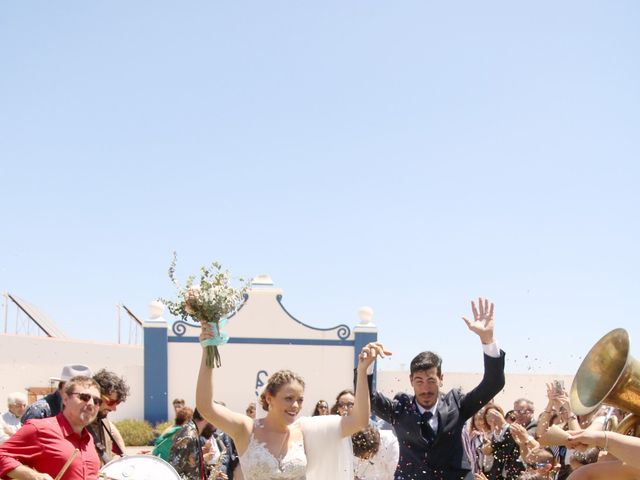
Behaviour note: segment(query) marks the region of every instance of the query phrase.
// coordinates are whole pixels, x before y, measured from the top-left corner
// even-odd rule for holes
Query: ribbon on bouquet
[[[215,321],[207,322],[211,325],[213,333],[213,337],[208,339],[203,340],[200,342],[202,346],[206,347],[211,346],[219,346],[227,343],[229,339],[229,335],[221,330],[228,323],[229,319],[225,317],[216,322]]]

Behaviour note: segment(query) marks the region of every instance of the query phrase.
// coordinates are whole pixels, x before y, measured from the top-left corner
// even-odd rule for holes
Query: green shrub
[[[121,434],[126,445],[129,446],[143,446],[148,445],[155,437],[152,426],[147,421],[128,419],[120,421],[114,423]]]
[[[154,428],[154,432],[156,436],[158,436],[162,434],[166,429],[173,426],[175,422],[169,421],[165,421],[167,422],[162,422],[157,424]]]

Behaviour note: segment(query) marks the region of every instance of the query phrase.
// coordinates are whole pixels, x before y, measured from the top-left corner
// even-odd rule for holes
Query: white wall
[[[124,377],[131,387],[131,397],[113,414],[112,419],[144,418],[143,347],[53,338],[0,334],[0,411],[5,411],[7,394],[16,391],[24,391],[28,387],[48,387],[50,377],[58,376],[64,364],[80,363],[88,365],[94,372],[101,368],[107,368]],[[255,401],[256,378],[259,371],[264,370],[270,374],[280,369],[290,369],[301,375],[306,382],[304,414],[310,414],[316,402],[321,398],[332,404],[338,391],[353,386],[353,348],[348,346],[250,344],[230,343],[221,347],[222,367],[215,371],[215,398],[223,401],[234,410],[243,412],[250,401]],[[323,331],[304,326],[292,319],[278,303],[277,296],[283,292],[271,285],[251,290],[248,302],[231,320],[225,331],[233,338],[330,340],[339,340],[335,330]],[[173,411],[170,401],[176,397],[184,398],[189,406],[195,406],[195,387],[201,349],[198,343],[182,343],[170,342],[168,346],[168,411],[172,417]],[[524,396],[534,401],[538,413],[547,404],[545,383],[557,378],[563,379],[568,390],[573,377],[548,375],[507,375],[506,387],[496,399],[506,410],[510,409],[515,399]],[[401,391],[411,392],[408,372],[380,371],[378,375],[378,389],[390,397]],[[481,381],[482,353],[478,352],[478,371],[469,373],[445,373],[443,391],[460,386],[468,392]],[[188,327],[186,336],[197,337],[200,329]],[[352,325],[349,339],[353,341],[354,333]],[[169,329],[169,337],[175,337],[174,333]],[[266,383],[266,375],[261,379]]]
[[[535,414],[539,414],[547,404],[546,385],[556,379],[563,380],[568,391],[573,380],[573,376],[561,375],[543,375],[505,374],[505,387],[495,398],[496,403],[503,407],[505,412],[513,408],[513,402],[517,399],[524,397],[534,402]],[[412,391],[409,379],[409,370],[405,371],[378,371],[378,390],[392,398],[396,393],[403,392],[411,393]],[[442,391],[446,392],[453,388],[461,387],[464,392],[472,390],[481,380],[482,372],[470,373],[447,373],[445,370]],[[480,357],[478,368],[482,368],[482,361]]]
[[[105,368],[125,378],[130,387],[131,394],[127,401],[119,406],[117,411],[110,415],[111,419],[143,418],[143,351],[141,346],[134,346],[53,338],[5,334],[0,334],[0,380],[0,411],[6,411],[7,394],[20,390],[25,393],[28,387],[47,387],[51,385],[50,378],[59,376],[64,365],[71,364],[85,364],[95,373],[98,369]]]
[[[280,369],[289,369],[302,376],[306,383],[304,413],[310,414],[319,399],[332,400],[339,391],[353,386],[353,346],[246,344],[229,343],[220,348],[222,367],[214,371],[214,398],[223,401],[233,410],[243,412],[249,403],[255,401],[256,379],[258,372],[263,370],[271,374]],[[339,340],[335,330],[326,331],[314,330],[296,322],[283,310],[276,298],[282,291],[273,287],[251,290],[249,299],[242,309],[231,319],[225,331],[234,338],[329,340]],[[188,405],[194,405],[197,370],[202,349],[198,343],[180,343],[170,342],[168,354],[169,362],[169,403],[174,397],[184,398]],[[187,327],[186,336],[196,337],[199,333],[198,328]],[[353,329],[348,340],[354,340]],[[268,377],[263,375],[262,379],[265,384]]]

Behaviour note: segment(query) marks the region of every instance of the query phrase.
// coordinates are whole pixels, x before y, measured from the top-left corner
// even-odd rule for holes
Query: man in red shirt
[[[53,480],[61,471],[69,459],[74,456],[61,480],[97,480],[100,463],[92,438],[85,427],[95,419],[102,400],[99,386],[92,378],[77,375],[67,382],[62,393],[63,411],[54,417],[30,420],[6,442],[0,446],[0,478],[8,478],[22,480]]]

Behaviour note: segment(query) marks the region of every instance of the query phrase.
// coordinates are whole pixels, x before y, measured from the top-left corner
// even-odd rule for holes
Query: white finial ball
[[[365,325],[371,323],[371,320],[373,316],[373,309],[367,306],[364,306],[359,308],[358,313],[360,319],[360,323]]]
[[[149,305],[149,313],[150,319],[157,319],[162,318],[165,308],[164,304],[158,300],[153,300]]]

